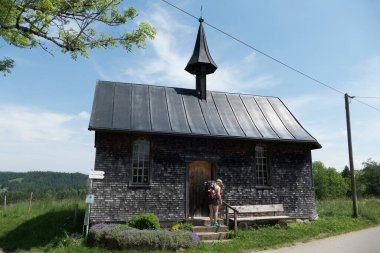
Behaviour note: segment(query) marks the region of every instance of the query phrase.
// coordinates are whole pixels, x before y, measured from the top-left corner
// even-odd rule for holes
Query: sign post
[[[94,198],[95,196],[92,192],[92,184],[94,179],[97,180],[105,179],[104,178],[105,171],[99,171],[91,170],[89,174],[90,184],[90,195],[89,193],[86,197],[85,203],[87,204],[86,213],[85,211],[84,226],[85,238],[87,242],[87,239],[89,230],[90,220],[91,205],[94,203]]]

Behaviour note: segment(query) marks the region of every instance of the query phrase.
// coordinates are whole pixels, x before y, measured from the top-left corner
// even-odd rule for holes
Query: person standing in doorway
[[[218,222],[218,216],[219,206],[221,206],[223,202],[222,201],[221,192],[221,188],[223,185],[223,183],[221,179],[217,179],[215,182],[211,182],[208,191],[208,203],[209,207],[210,217],[211,226],[219,227],[220,225]]]

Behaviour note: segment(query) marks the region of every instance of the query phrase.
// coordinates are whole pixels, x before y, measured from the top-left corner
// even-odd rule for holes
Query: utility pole
[[[351,176],[351,189],[352,193],[353,211],[353,217],[358,217],[358,213],[357,198],[355,180],[355,175],[353,159],[352,146],[351,132],[350,119],[349,102],[349,98],[355,98],[351,96],[349,96],[346,92],[345,97],[345,106],[346,112],[347,132],[348,140],[349,160]]]

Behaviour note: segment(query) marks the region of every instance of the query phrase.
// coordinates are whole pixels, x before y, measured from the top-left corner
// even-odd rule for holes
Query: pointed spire
[[[206,99],[206,75],[214,73],[217,68],[217,66],[214,62],[209,51],[207,44],[205,33],[203,27],[203,21],[202,17],[198,19],[200,23],[197,37],[192,57],[190,59],[185,69],[188,72],[196,75],[196,89],[201,99]]]

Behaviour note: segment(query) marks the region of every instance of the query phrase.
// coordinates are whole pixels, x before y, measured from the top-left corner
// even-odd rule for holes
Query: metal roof
[[[198,98],[195,90],[147,85],[97,81],[90,122],[88,130],[106,130],[194,136],[200,136],[218,138],[234,138],[251,139],[265,141],[280,141],[306,143],[310,143],[314,149],[322,147],[299,123],[279,98],[275,97],[258,96],[242,94],[207,91],[207,100],[202,100]]]

